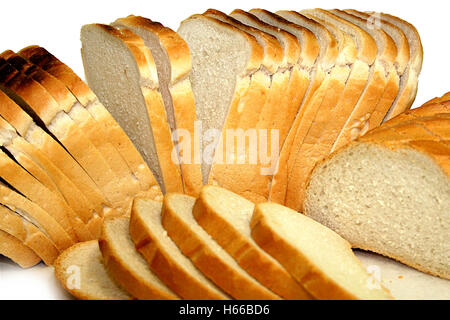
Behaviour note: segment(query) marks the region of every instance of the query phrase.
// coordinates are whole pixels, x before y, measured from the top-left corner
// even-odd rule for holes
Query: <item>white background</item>
[[[88,1],[84,0],[66,1],[27,1],[11,0],[2,2],[0,13],[0,52],[7,49],[18,50],[32,44],[38,44],[46,48],[71,67],[82,77],[83,70],[80,54],[79,30],[83,24],[94,23],[110,23],[116,19],[130,14],[141,15],[162,23],[176,30],[180,21],[195,13],[201,13],[211,7],[228,13],[237,7],[246,10],[253,8],[263,8],[275,11],[284,9],[297,10],[316,7],[381,11],[396,15],[414,24],[421,35],[424,48],[424,60],[415,107],[432,98],[441,95],[450,90],[448,78],[450,69],[449,8],[449,1],[396,1],[392,0],[354,1],[297,1],[270,0],[244,1],[225,0],[219,1],[186,1],[152,0],[138,1],[128,0]],[[5,259],[0,257],[0,299],[19,298],[60,298],[67,297],[58,287],[50,269],[41,265],[31,270],[23,271],[11,264]]]

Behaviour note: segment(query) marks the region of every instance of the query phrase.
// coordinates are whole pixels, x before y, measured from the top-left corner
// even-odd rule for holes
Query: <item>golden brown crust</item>
[[[178,201],[176,194],[167,194],[164,198],[162,213],[162,223],[168,234],[186,256],[190,258],[197,268],[217,285],[234,298],[241,300],[277,300],[281,298],[260,284],[243,270],[237,270],[212,249],[196,232],[192,231],[191,226],[182,219],[173,206],[171,201]]]
[[[88,110],[98,123],[102,126],[102,130],[121,155],[140,182],[142,190],[148,191],[148,196],[156,199],[161,197],[161,191],[155,179],[148,166],[129,138],[111,115],[99,101],[95,95],[89,88],[69,67],[64,64],[42,47],[33,46],[22,49],[19,53],[34,63],[54,76],[59,80],[65,84],[68,89],[72,92],[84,107]],[[94,195],[94,190],[87,192],[91,199]],[[100,195],[98,195],[94,202],[98,202]]]
[[[105,225],[109,219],[108,218],[103,226],[102,234],[99,240],[99,245],[105,267],[115,280],[128,292],[138,299],[143,300],[178,300],[179,298],[174,294],[169,294],[166,292],[161,290],[145,279],[128,265],[129,262],[123,260],[123,257],[115,246],[110,234],[106,230]],[[115,219],[129,219],[127,218],[112,218]]]
[[[208,287],[193,277],[182,268],[172,257],[170,252],[166,252],[157,239],[146,224],[136,206],[136,201],[147,201],[149,200],[135,199],[134,204],[132,208],[130,220],[130,234],[132,239],[136,246],[136,248],[144,257],[147,261],[150,267],[158,276],[164,282],[183,299],[214,300],[226,300],[229,298],[224,294],[222,294],[218,291],[213,291]]]
[[[52,265],[59,254],[59,252],[52,241],[34,225],[16,213],[7,208],[2,206],[0,209],[0,229],[16,238],[32,250],[43,260],[46,265]]]
[[[241,267],[262,284],[283,298],[295,300],[306,300],[311,299],[309,295],[291,276],[283,267],[274,261],[248,238],[242,234],[218,214],[210,204],[206,195],[207,191],[210,186],[205,186],[195,204],[193,210],[193,214],[198,223],[209,233],[218,244],[234,258]]]
[[[41,261],[40,257],[35,254],[30,248],[25,245],[19,240],[13,236],[1,230],[0,231],[0,254],[5,256],[9,258],[23,268],[29,268],[34,266]]]

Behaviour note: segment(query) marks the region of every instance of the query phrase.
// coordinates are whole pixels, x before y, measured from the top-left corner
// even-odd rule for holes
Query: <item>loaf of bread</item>
[[[304,208],[305,214],[334,230],[350,242],[352,246],[380,253],[428,273],[449,279],[450,275],[449,237],[450,189],[449,169],[450,149],[449,139],[450,117],[448,101],[435,104],[429,104],[393,119],[332,155],[315,168],[309,181]],[[443,114],[434,112],[439,109]]]

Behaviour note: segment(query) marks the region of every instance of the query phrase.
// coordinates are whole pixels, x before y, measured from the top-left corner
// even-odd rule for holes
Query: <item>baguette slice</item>
[[[422,126],[406,125],[403,132],[399,133],[400,126],[389,129],[388,134],[375,133],[350,145],[317,166],[313,172],[308,186],[304,213],[334,230],[345,238],[355,247],[380,253],[397,260],[417,269],[446,279],[450,278],[449,236],[450,232],[449,216],[450,210],[450,144],[439,141],[429,132],[417,132]],[[366,178],[370,176],[370,189]],[[334,196],[339,193],[339,200]]]
[[[129,219],[125,217],[106,219],[103,225],[101,238],[99,240],[99,245],[103,258],[104,264],[110,275],[128,292],[138,299],[143,300],[172,300],[180,299],[150,270],[146,261],[137,251],[129,233]]]
[[[254,207],[254,204],[242,197],[225,189],[213,186],[205,186],[202,190],[199,197],[194,206],[193,211],[194,217],[198,223],[224,250],[230,254],[243,269],[262,284],[281,297],[287,299],[300,300],[311,299],[311,297],[305,290],[278,262],[265,252],[255,243],[251,237],[250,221]]]
[[[1,230],[0,231],[0,254],[7,257],[16,263],[23,268],[29,268],[34,266],[38,264],[41,260],[39,256],[32,250],[22,242],[13,236]]]
[[[103,263],[101,254],[97,240],[90,241],[78,243],[64,251],[57,259],[54,265],[56,277],[64,288],[75,297],[82,300],[132,300],[131,296],[117,285],[110,277]]]
[[[218,288],[199,271],[186,256],[184,256],[176,245],[168,236],[161,223],[161,212],[162,204],[154,201],[136,198],[133,204],[130,221],[130,235],[138,251],[143,255],[153,272],[173,290],[178,295],[184,299],[211,300],[226,300],[230,298]]]
[[[127,29],[118,30],[110,26],[98,24],[84,25],[81,31],[82,55],[87,81],[99,98],[132,140],[150,167],[161,188],[162,192],[183,192],[182,180],[179,166],[177,162],[172,160],[172,153],[175,151],[165,108],[159,87],[156,68],[153,57],[141,38]]]
[[[251,97],[255,97],[256,101],[261,102],[257,89],[261,87],[261,74],[260,70],[263,59],[263,49],[253,36],[219,20],[203,15],[194,15],[181,23],[178,32],[188,45],[192,60],[192,71],[190,76],[196,104],[197,118],[201,122],[203,135],[201,141],[202,167],[202,178],[204,184],[208,183],[211,169],[213,163],[220,163],[224,161],[223,146],[224,128],[233,129],[239,126],[247,128],[256,122],[259,113],[253,112],[262,106],[253,105]],[[241,113],[250,115],[247,119],[241,118]]]
[[[164,199],[162,211],[162,223],[169,236],[177,245],[180,249],[196,266],[202,273],[214,282],[214,283],[236,299],[243,300],[276,300],[281,298],[263,286],[238,265],[234,259],[215,242],[203,228],[197,223],[192,214],[192,209],[195,202],[195,198],[179,194],[167,194]]]
[[[38,228],[19,214],[3,206],[0,206],[0,229],[5,232],[16,238],[32,250],[43,260],[46,265],[52,265],[59,253],[53,242]]]
[[[264,203],[256,206],[251,222],[252,234],[253,239],[266,251],[278,260],[315,298],[323,300],[344,299],[366,299],[371,300],[392,299],[388,291],[380,286],[369,286],[372,284],[370,276],[353,253],[349,243],[331,230],[311,219],[289,208],[274,203]]]
[[[139,181],[142,190],[148,192],[148,196],[155,199],[162,198],[161,191],[154,177],[149,168],[138,151],[124,131],[98,99],[88,86],[66,65],[59,60],[45,49],[37,46],[30,46],[21,50],[19,54],[29,60],[61,81],[76,97],[81,104],[95,119],[102,126],[102,130],[112,143],[126,162],[133,173],[135,178]],[[76,180],[82,180],[75,184],[79,186],[85,191],[92,203],[100,203],[99,198],[98,191],[93,189],[84,181],[80,177]],[[71,181],[76,181],[74,176]],[[91,190],[86,190],[89,186]]]
[[[184,189],[185,193],[196,197],[200,191],[202,185],[201,164],[197,162],[200,158],[199,142],[195,131],[196,111],[193,93],[189,76],[192,68],[190,52],[186,43],[177,33],[161,24],[142,17],[134,16],[129,16],[115,21],[112,25],[116,27],[129,29],[140,37],[151,52],[157,69],[159,84],[166,111],[168,122],[175,142],[179,142],[178,156],[180,162]]]

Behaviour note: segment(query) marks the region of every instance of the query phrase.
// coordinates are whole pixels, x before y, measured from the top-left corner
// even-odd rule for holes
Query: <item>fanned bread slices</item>
[[[59,250],[63,250],[72,245],[75,242],[56,220],[56,219],[36,204],[23,196],[14,190],[13,190],[2,183],[0,185],[0,204],[19,214],[22,217],[31,222],[36,226],[46,235],[50,238]]]
[[[222,188],[213,186],[205,186],[202,190],[199,197],[194,206],[193,211],[194,218],[203,229],[208,232],[211,236],[224,250],[230,254],[243,269],[266,287],[283,298],[288,299],[300,300],[311,299],[311,297],[299,283],[274,259],[266,253],[255,243],[251,237],[250,222],[254,207],[254,204],[232,192]]]
[[[156,180],[153,175],[148,166],[130,139],[117,122],[104,106],[100,103],[98,99],[88,86],[66,65],[59,60],[45,49],[37,46],[30,46],[21,50],[19,54],[29,60],[61,81],[75,96],[81,104],[92,116],[99,124],[104,135],[114,146],[125,161],[134,175],[134,178],[138,180],[141,186],[141,190],[145,191],[148,197],[156,200],[162,197],[161,191]],[[77,177],[70,176],[71,180],[75,182],[81,188],[86,191],[88,198],[94,203],[99,202],[99,190],[92,190],[91,186],[77,175]]]
[[[315,298],[323,300],[330,300],[357,299],[372,300],[393,299],[388,291],[379,284],[374,282],[361,263],[352,252],[350,244],[336,233],[315,221],[289,208],[274,203],[263,203],[256,206],[251,222],[252,236],[259,245],[279,261]]]
[[[402,78],[400,84],[399,93],[391,108],[385,117],[384,121],[386,121],[409,109],[414,101],[417,93],[418,85],[418,78],[422,68],[423,56],[423,49],[419,33],[413,25],[397,17],[388,14],[369,12],[375,20],[386,21],[395,25],[401,29],[408,39],[410,52],[410,59],[407,65],[404,76]]]
[[[97,24],[83,26],[81,31],[82,55],[87,81],[101,101],[127,133],[149,165],[163,192],[183,192],[182,178],[175,151],[159,85],[156,68],[153,57],[141,38],[127,29],[116,29],[110,26]]]
[[[410,48],[408,40],[402,29],[386,20],[381,20],[379,14],[371,14],[354,10],[343,10],[346,12],[363,19],[370,28],[375,29],[381,29],[389,35],[394,41],[397,48],[397,55],[394,62],[394,66],[399,76],[399,87],[398,93],[395,99],[386,115],[389,114],[390,118],[408,109],[411,106],[398,101],[403,94],[403,89],[404,83],[408,81],[408,73],[407,71],[410,60]],[[417,78],[415,80],[417,83]]]
[[[300,44],[295,36],[291,33],[266,23],[259,19],[251,13],[238,9],[229,14],[231,17],[245,24],[269,34],[277,38],[283,49],[283,56],[280,65],[280,74],[288,73],[288,82],[283,89],[283,94],[279,96],[278,105],[279,109],[271,116],[276,124],[278,124],[279,136],[279,146],[283,145],[284,141],[298,111],[305,92],[309,83],[307,75],[304,70],[300,71],[299,65],[301,50]]]
[[[351,112],[367,80],[367,70],[361,67],[357,60],[356,54],[357,48],[355,41],[347,35],[331,25],[310,19],[298,13],[285,11],[277,13],[294,23],[308,27],[315,31],[317,38],[324,38],[324,34],[333,39],[338,51],[336,56],[329,63],[329,74],[317,90],[317,100],[312,99],[310,103],[302,106],[305,110],[299,127],[291,149],[287,166],[283,170],[287,179],[279,179],[280,175],[276,176],[274,182],[273,200],[294,207],[297,200],[292,198],[290,189],[297,188],[291,185],[302,183],[303,173],[311,170],[318,158],[327,153],[343,123]],[[274,198],[276,194],[281,196],[285,194],[284,198]],[[292,181],[291,180],[294,175],[300,177]]]
[[[196,199],[185,195],[177,194],[168,194],[164,197],[162,212],[162,223],[169,236],[177,245],[184,254],[191,259],[191,260],[201,272],[226,292],[236,299],[243,300],[267,300],[280,299],[280,297],[273,293],[262,285],[239,266],[235,260],[216,242],[209,235],[195,220],[192,214],[192,210]]]
[[[35,254],[30,248],[25,245],[19,240],[13,236],[1,230],[0,231],[0,254],[7,257],[16,263],[23,268],[29,268],[34,266],[41,261],[40,257]]]
[[[102,234],[99,240],[99,245],[103,258],[103,262],[110,275],[124,288],[131,294],[138,299],[143,300],[170,300],[179,299],[177,295],[168,288],[150,269],[146,261],[139,253],[130,237],[129,228],[129,218],[123,217],[118,217],[105,220],[102,230]]]
[[[18,55],[11,51],[6,51],[1,55],[11,65],[20,72],[28,75],[40,84],[54,99],[76,124],[79,128],[91,142],[108,164],[115,176],[117,183],[121,185],[121,191],[127,196],[135,196],[139,191],[140,187],[136,179],[133,179],[132,174],[124,160],[117,152],[113,145],[109,143],[108,139],[97,133],[102,129],[88,111],[84,109],[72,93],[66,88],[64,84],[50,74]]]
[[[264,55],[260,69],[251,75],[251,84],[245,96],[241,97],[240,104],[242,111],[237,122],[227,120],[223,131],[222,140],[223,144],[218,148],[224,148],[222,152],[225,156],[225,163],[214,163],[208,180],[219,186],[226,188],[243,196],[252,201],[257,202],[265,201],[268,196],[270,180],[276,164],[278,155],[277,153],[280,136],[277,140],[272,134],[272,130],[279,130],[282,121],[275,116],[279,113],[279,104],[289,80],[289,74],[281,64],[283,60],[283,49],[277,38],[269,34],[244,24],[237,20],[217,10],[210,9],[203,14],[216,19],[232,26],[254,37],[262,48]],[[237,130],[238,136],[229,135],[227,129],[240,130],[242,134],[248,134],[249,142],[244,142],[245,150],[240,150],[236,141],[243,138]],[[229,150],[230,145],[236,146],[233,150]],[[264,134],[258,130],[266,130]],[[250,129],[254,132],[244,132]],[[264,148],[262,143],[267,144]]]
[[[130,295],[121,288],[109,275],[103,263],[102,257],[97,240],[78,243],[63,252],[57,259],[54,265],[56,278],[60,281],[61,285],[69,292],[78,299],[87,300],[129,300],[133,299]]]
[[[138,251],[143,255],[153,272],[173,290],[178,295],[184,299],[209,300],[225,300],[230,298],[202,274],[192,263],[186,256],[184,256],[176,245],[168,236],[161,223],[161,212],[162,204],[159,202],[136,198],[133,204],[130,221],[130,235]]]
[[[16,238],[32,250],[43,260],[46,265],[52,265],[59,253],[53,242],[37,227],[25,218],[20,216],[21,215],[4,206],[0,206],[0,230],[7,233]]]
[[[191,70],[191,59],[188,46],[177,33],[161,24],[142,17],[129,16],[115,21],[112,25],[116,27],[129,29],[142,39],[154,58],[158,75],[159,85],[165,108],[168,122],[172,133],[172,138],[177,142],[178,154],[181,165],[181,171],[185,193],[197,197],[202,185],[201,164],[201,157],[197,138],[200,133],[195,131],[196,111],[194,98],[189,77]]]
[[[264,92],[264,86],[259,77],[263,76],[259,71],[264,58],[263,49],[253,36],[219,20],[203,15],[194,15],[181,23],[178,32],[188,44],[192,60],[192,70],[190,77],[195,99],[197,114],[197,120],[201,121],[203,135],[201,139],[202,169],[202,175],[203,183],[214,182],[209,179],[210,172],[213,162],[223,162],[225,156],[222,151],[224,146],[219,143],[224,132],[224,128],[234,129],[240,126],[247,128],[257,121],[258,112],[249,113],[248,107],[253,110],[263,107],[252,103],[250,97],[257,97],[258,88]],[[241,118],[241,114],[251,114],[248,119]],[[263,103],[260,98],[256,98],[257,103]],[[215,149],[220,151],[215,153]]]
[[[265,10],[259,9],[253,9],[250,12],[266,23],[290,33],[296,36],[301,49],[300,58],[298,62],[298,68],[302,71],[303,77],[302,85],[298,88],[300,94],[297,107],[297,112],[294,120],[281,147],[280,153],[274,176],[270,184],[269,198],[273,201],[283,201],[285,189],[287,183],[288,161],[291,153],[295,153],[296,147],[299,145],[295,141],[297,137],[297,132],[305,133],[313,118],[314,113],[319,106],[322,100],[324,92],[324,88],[330,81],[326,81],[321,91],[319,89],[325,78],[325,74],[333,63],[337,53],[337,47],[334,39],[326,30],[322,29],[312,21],[309,21],[316,33],[305,27],[297,24],[292,23],[282,17]],[[310,104],[312,107],[305,107]]]
[[[304,208],[306,214],[334,230],[348,240],[353,246],[383,254],[425,272],[448,279],[450,275],[449,237],[450,233],[450,168],[449,161],[450,157],[449,132],[433,133],[433,122],[438,120],[443,128],[450,127],[450,118],[437,115],[434,120],[430,111],[427,120],[422,121],[420,117],[405,122],[392,120],[396,125],[390,126],[390,121],[336,153],[318,165],[312,174],[307,190]],[[417,114],[425,113],[424,108],[437,109],[442,113],[442,105],[439,109],[429,105],[417,110]]]
[[[117,183],[110,183],[113,181],[117,181],[117,177],[112,171],[107,162],[85,134],[81,130],[66,111],[44,87],[31,76],[21,73],[10,64],[3,61],[0,72],[0,86],[3,91],[33,117],[36,121],[50,132],[61,143],[89,174],[95,182],[102,190],[114,206],[120,211],[125,211],[127,205],[130,206],[130,201]]]
[[[374,64],[378,64],[382,66],[384,71],[386,85],[382,95],[377,102],[373,111],[368,120],[368,130],[379,126],[390,109],[398,93],[400,77],[395,68],[395,65],[398,53],[396,44],[393,38],[381,28],[375,28],[371,25],[366,20],[341,10],[330,10],[333,14],[342,18],[354,24],[370,34],[375,41],[378,49],[377,54],[377,58]],[[336,143],[337,148],[342,142],[339,141],[342,135],[341,135]],[[353,119],[349,118],[351,122]]]

